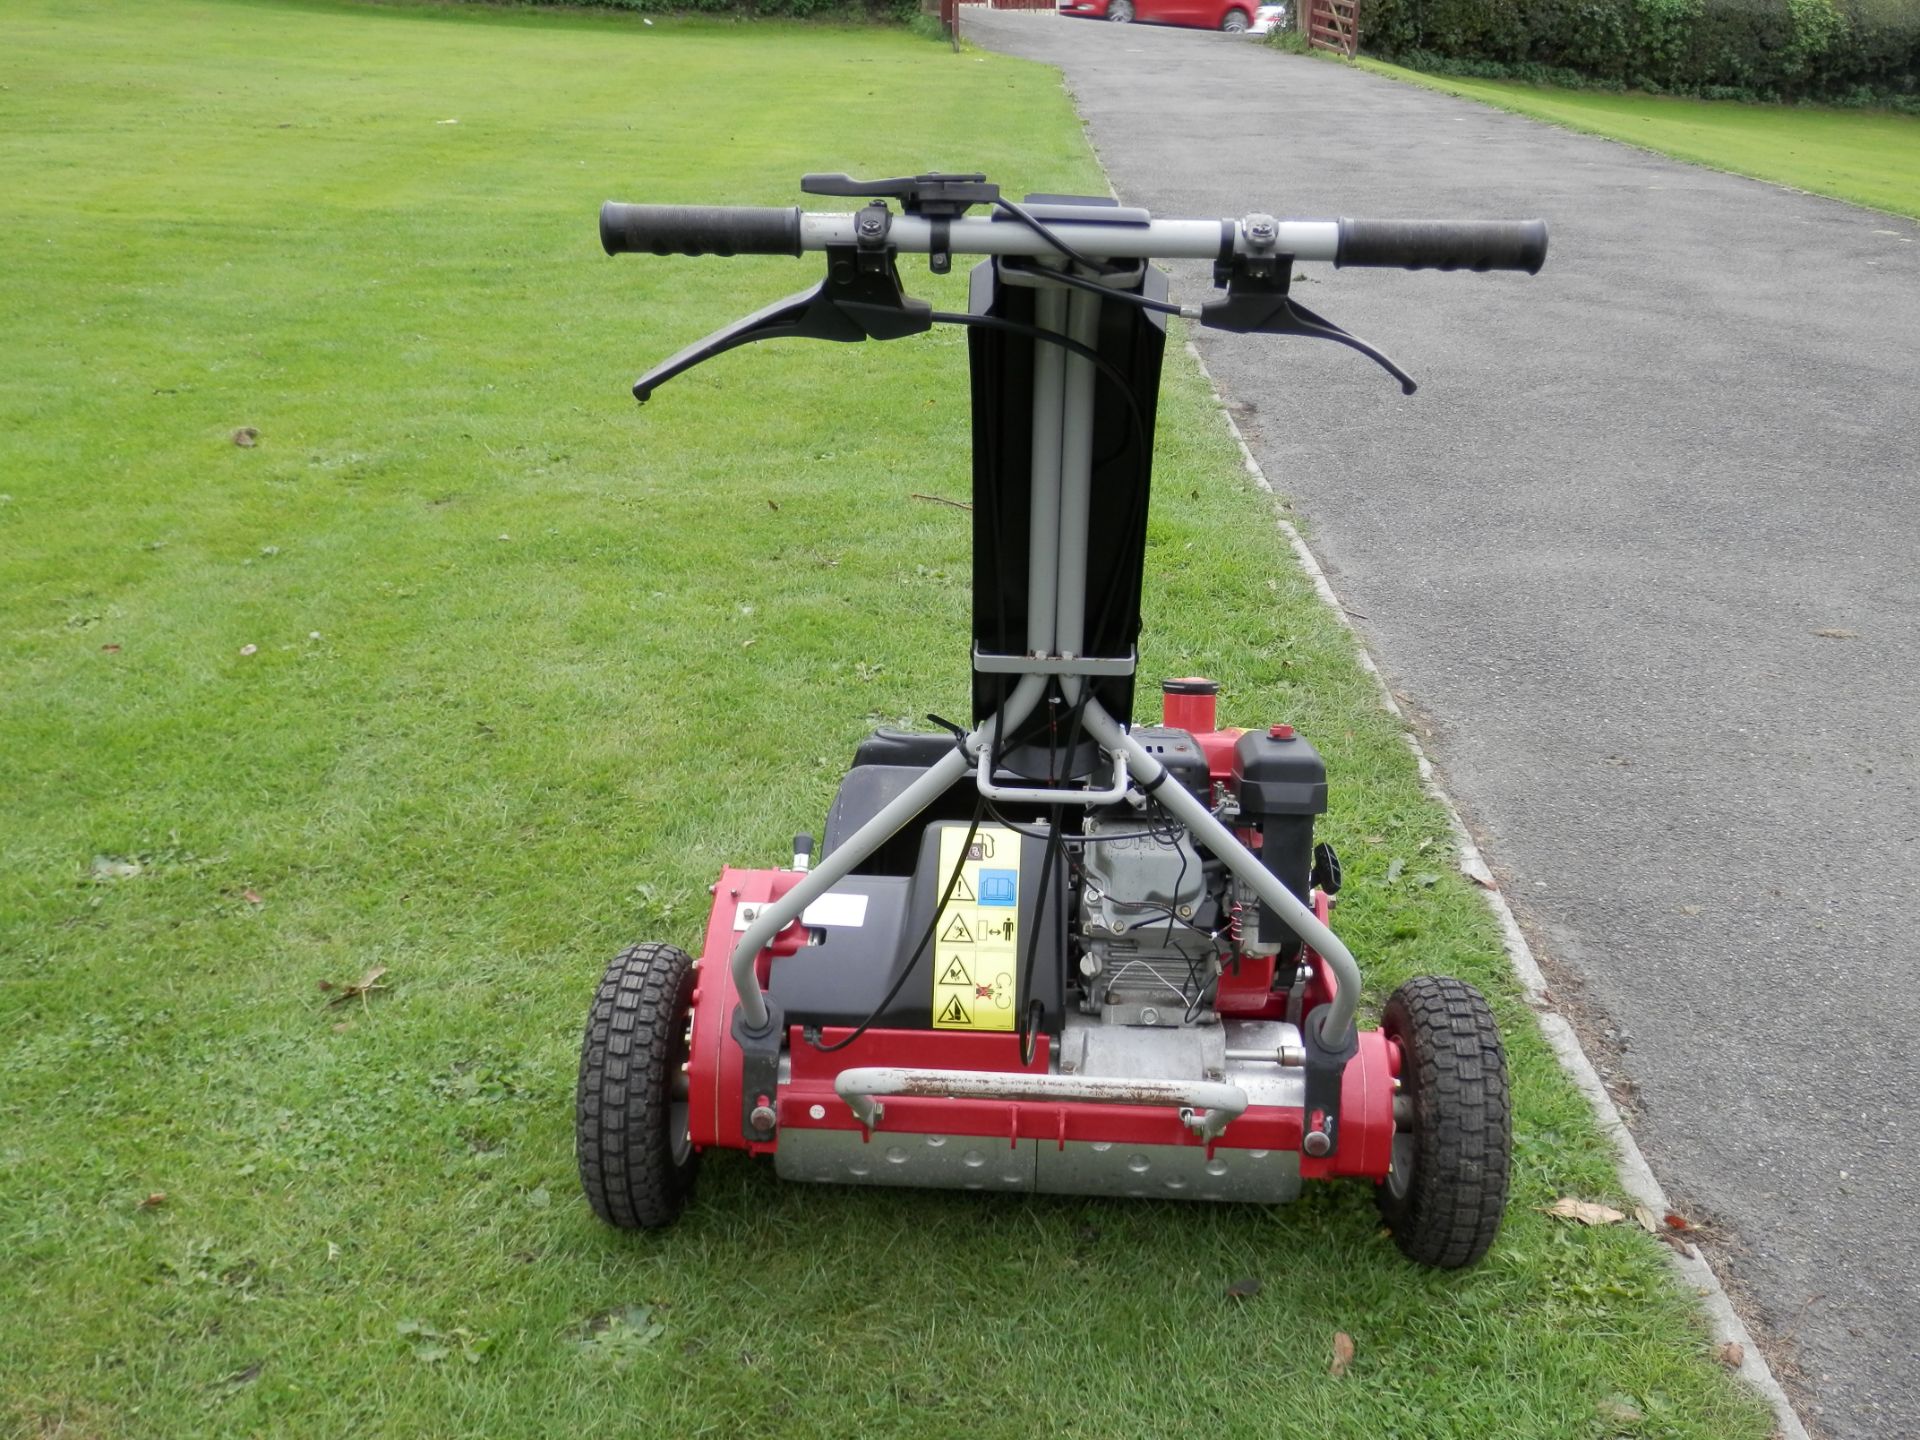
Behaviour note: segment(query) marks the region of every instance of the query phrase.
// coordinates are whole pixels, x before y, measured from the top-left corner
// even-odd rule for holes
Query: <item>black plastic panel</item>
[[[936,822],[919,833],[919,861],[911,878],[880,875],[847,876],[829,893],[866,896],[866,911],[862,925],[819,927],[819,942],[771,963],[769,995],[792,1025],[850,1026],[863,1022],[882,1000],[904,962],[926,932],[949,877],[939,871],[940,832],[949,828],[966,829],[966,822]],[[1066,945],[1063,863],[1059,863],[1049,890],[1047,917],[1033,966],[1034,994],[1043,1002],[1043,1028],[1056,1032],[1062,1024]],[[939,957],[937,946],[928,946],[875,1024],[884,1028],[932,1028],[933,967]],[[1035,934],[1035,904],[1044,861],[1045,841],[1022,838],[1017,908],[1023,944],[1018,959],[1023,971],[1026,959],[1025,945]],[[861,767],[854,775],[883,767]]]
[[[1106,372],[1096,375],[1092,481],[1093,511],[1089,537],[1085,653],[1122,659],[1132,654],[1138,637],[1153,434],[1165,340],[1165,316],[1110,303],[1104,307],[1096,352],[1126,382],[1124,392]],[[987,654],[1018,654],[1026,649],[1033,371],[1036,339],[988,328],[969,331],[973,410],[974,504],[974,641]],[[987,260],[972,271],[970,309],[1029,326],[1034,320],[1035,290],[1002,282],[995,263]],[[1093,691],[1107,712],[1124,722],[1131,718],[1133,679],[1108,677],[1093,682]],[[995,713],[1012,677],[975,673],[972,714],[977,723]],[[1044,745],[1048,717],[1044,709],[1011,737],[1016,744]],[[1164,273],[1147,266],[1141,293],[1164,300],[1168,288]],[[1015,752],[1012,767],[1032,775],[1043,762]]]

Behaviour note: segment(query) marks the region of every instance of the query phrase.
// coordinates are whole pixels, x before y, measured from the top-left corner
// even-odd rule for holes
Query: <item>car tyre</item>
[[[1110,22],[1123,24],[1131,22],[1134,18],[1134,11],[1131,0],[1110,0],[1106,17]]]
[[[1244,33],[1249,29],[1251,21],[1245,10],[1233,9],[1228,11],[1223,19],[1220,29],[1226,33]]]
[[[684,1085],[695,974],[690,956],[666,944],[639,944],[624,951],[609,964],[593,1002],[583,1038],[576,1101],[576,1149],[581,1183],[594,1212],[605,1222],[622,1229],[660,1229],[677,1219],[691,1194],[699,1157],[690,1140]]]
[[[1474,987],[1456,979],[1429,976],[1412,979],[1395,991],[1384,1008],[1381,1028],[1401,1049],[1400,1089],[1396,1099],[1397,1122],[1389,1174],[1376,1188],[1376,1203],[1399,1248],[1412,1261],[1444,1270],[1472,1266],[1485,1255],[1500,1228],[1509,1190],[1511,1135],[1506,1061],[1496,1021],[1486,1001]]]

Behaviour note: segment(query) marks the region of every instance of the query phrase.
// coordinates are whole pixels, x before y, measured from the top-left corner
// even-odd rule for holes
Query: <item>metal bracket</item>
[[[1123,802],[1130,786],[1129,771],[1125,755],[1117,751],[1108,751],[1114,765],[1113,776],[1107,788],[1099,791],[1048,787],[1001,786],[992,780],[990,747],[983,747],[979,754],[976,771],[976,785],[981,795],[991,800],[1058,805],[1080,805],[1092,808]]]
[[[769,998],[767,1022],[763,1029],[748,1028],[742,1011],[735,1009],[730,1033],[742,1052],[742,1135],[750,1143],[769,1143],[776,1137],[775,1113],[771,1105],[778,1093],[779,1065],[786,1029],[782,1012]]]
[[[1358,1031],[1350,1024],[1340,1046],[1330,1047],[1323,1038],[1324,1022],[1331,1007],[1324,1005],[1314,1008],[1301,1028],[1305,1051],[1305,1087],[1302,1152],[1317,1159],[1334,1153],[1338,1145],[1342,1084],[1346,1064],[1358,1051]]]
[[[1134,654],[1121,658],[1077,656],[1063,657],[989,654],[975,647],[972,657],[973,670],[980,673],[989,673],[1125,677],[1136,673],[1137,658]]]

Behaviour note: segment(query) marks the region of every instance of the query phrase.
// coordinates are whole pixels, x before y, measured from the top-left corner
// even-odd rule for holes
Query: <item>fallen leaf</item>
[[[141,873],[142,866],[136,861],[124,858],[96,855],[92,862],[92,876],[96,882],[109,882],[136,876]]]
[[[1811,633],[1819,638],[1842,639],[1849,639],[1858,638],[1858,632],[1850,629],[1840,628],[1824,628],[1815,630]]]
[[[1388,886],[1396,883],[1405,869],[1405,860],[1396,857],[1389,864],[1384,881]]]
[[[1683,1216],[1673,1212],[1668,1212],[1664,1217],[1664,1222],[1667,1227],[1674,1230],[1684,1232],[1691,1232],[1700,1228]]]
[[[526,1202],[530,1208],[539,1209],[548,1209],[551,1204],[551,1195],[546,1187],[542,1186],[533,1190],[526,1195]]]
[[[166,1192],[156,1191],[148,1194],[139,1203],[138,1208],[144,1210],[150,1210],[158,1208],[166,1203],[168,1198]]]
[[[1606,1419],[1625,1424],[1635,1424],[1644,1418],[1644,1413],[1640,1407],[1624,1395],[1615,1394],[1603,1399],[1596,1407],[1601,1416]]]
[[[776,512],[780,510],[779,504],[770,498],[767,501],[769,509]]]
[[[250,643],[240,648],[238,653],[244,657],[249,657],[257,653],[257,645]]]
[[[1633,1210],[1633,1216],[1637,1223],[1649,1234],[1657,1233],[1658,1227],[1658,1222],[1652,1211],[1644,1205],[1636,1205]]]
[[[102,651],[108,653],[119,653],[122,647],[116,643],[110,643],[101,645]]]
[[[1244,1277],[1230,1282],[1226,1287],[1226,1295],[1232,1298],[1241,1299],[1250,1298],[1258,1295],[1262,1288],[1261,1282],[1255,1277]]]
[[[259,906],[264,904],[263,897],[250,888],[243,891],[243,897],[250,905]]]
[[[1626,1218],[1623,1212],[1605,1205],[1563,1196],[1543,1211],[1551,1216],[1576,1221],[1589,1226],[1618,1223]]]
[[[231,1387],[237,1387],[250,1383],[259,1376],[263,1368],[262,1363],[257,1362],[239,1370],[231,1373],[224,1378],[224,1383]]]
[[[377,982],[387,973],[387,967],[379,966],[368,971],[359,981],[339,986],[339,993],[328,1003],[330,1007],[347,1003],[357,998],[365,1002],[367,996],[376,991],[383,991],[390,988]]]
[[[1329,1373],[1333,1378],[1343,1377],[1354,1359],[1355,1349],[1351,1336],[1344,1332],[1336,1332],[1332,1344],[1332,1356]]]
[[[234,445],[243,448],[252,448],[256,446],[259,436],[257,428],[250,426],[242,426],[232,431],[231,440]]]
[[[1719,1362],[1730,1369],[1738,1370],[1744,1362],[1745,1356],[1744,1347],[1737,1341],[1726,1341],[1715,1348],[1714,1355]]]

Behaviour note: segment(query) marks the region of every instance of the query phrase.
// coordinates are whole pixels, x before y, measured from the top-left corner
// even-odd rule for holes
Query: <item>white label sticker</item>
[[[862,894],[835,892],[830,891],[814,900],[802,914],[802,923],[809,926],[832,927],[860,927],[864,925],[868,896]]]

